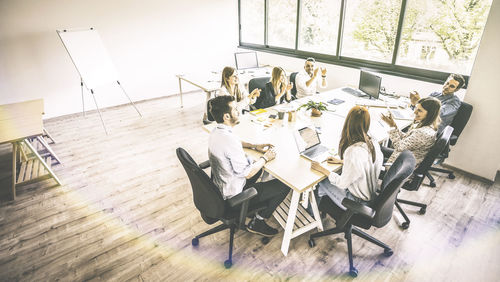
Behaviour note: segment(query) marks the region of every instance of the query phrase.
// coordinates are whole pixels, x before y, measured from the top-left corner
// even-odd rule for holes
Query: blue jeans
[[[365,201],[351,194],[348,189],[342,189],[330,183],[329,179],[325,179],[318,184],[318,195],[320,198],[319,202],[323,196],[327,196],[338,206],[345,211],[346,209],[342,204],[342,199],[347,198],[359,203],[367,205],[371,202]]]

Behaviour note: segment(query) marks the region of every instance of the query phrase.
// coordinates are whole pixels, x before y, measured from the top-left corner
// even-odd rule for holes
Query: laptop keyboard
[[[312,148],[311,148],[305,151],[304,154],[305,155],[310,158],[314,158],[318,156],[327,151],[329,149],[323,146],[317,146]]]

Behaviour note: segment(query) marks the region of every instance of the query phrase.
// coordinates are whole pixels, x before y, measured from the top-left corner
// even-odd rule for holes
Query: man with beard
[[[233,132],[232,128],[239,123],[239,114],[233,96],[225,96],[227,95],[214,98],[211,103],[210,111],[218,125],[210,132],[208,151],[210,164],[212,171],[212,177],[213,181],[220,190],[224,199],[230,198],[240,193],[245,189],[253,187],[257,190],[258,195],[250,200],[249,206],[251,207],[265,202],[267,207],[257,213],[247,226],[247,231],[269,237],[276,235],[279,231],[270,226],[265,222],[287,195],[290,189],[284,184],[276,179],[265,182],[256,182],[262,173],[264,165],[275,158],[276,154],[275,149],[272,144],[253,144],[241,141]],[[251,148],[265,154],[256,161],[251,160],[245,153],[243,148]]]
[[[315,68],[315,58],[307,58],[305,62],[304,69],[297,74],[295,81],[297,92],[296,97],[299,98],[310,96],[316,93],[318,87],[326,88],[327,84],[326,77],[327,68]],[[321,74],[321,79],[317,77]]]

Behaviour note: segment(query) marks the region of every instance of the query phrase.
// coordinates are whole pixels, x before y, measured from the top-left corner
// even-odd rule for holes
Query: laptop
[[[314,129],[309,127],[305,127],[298,130],[294,135],[297,147],[300,153],[300,155],[310,160],[317,161],[322,161],[328,157],[329,149],[321,144],[318,132]]]

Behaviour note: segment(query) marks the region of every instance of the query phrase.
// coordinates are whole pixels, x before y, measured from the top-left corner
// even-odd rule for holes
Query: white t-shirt
[[[322,86],[322,79],[321,74],[318,74],[312,83],[308,86],[306,84],[307,81],[311,79],[311,77],[304,69],[297,74],[295,80],[297,91],[296,97],[301,98],[315,94],[317,90],[317,88],[324,88],[327,86]]]

